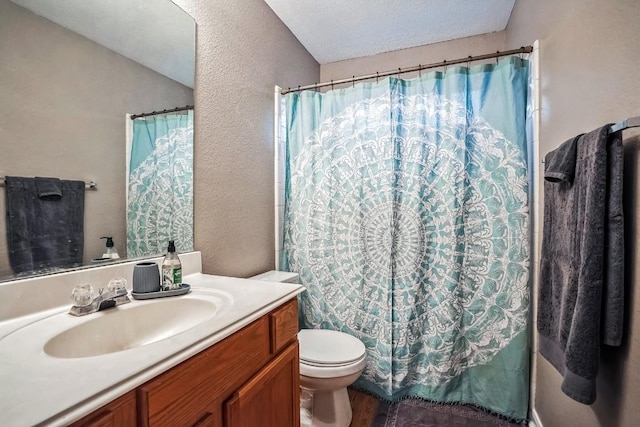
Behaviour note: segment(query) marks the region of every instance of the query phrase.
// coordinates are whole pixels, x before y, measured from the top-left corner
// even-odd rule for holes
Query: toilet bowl
[[[304,329],[298,332],[300,355],[301,416],[300,427],[349,427],[352,417],[352,411],[346,387],[356,381],[363,372],[366,362],[365,345],[357,338],[341,332],[321,329]],[[298,274],[279,271],[267,271],[250,279],[280,282],[298,283]]]
[[[300,384],[302,389],[301,400],[301,427],[349,427],[352,417],[352,411],[346,387],[352,384],[363,372],[366,362],[365,346],[360,340],[350,335],[338,331],[315,329],[305,329],[298,332],[298,337],[300,348]]]

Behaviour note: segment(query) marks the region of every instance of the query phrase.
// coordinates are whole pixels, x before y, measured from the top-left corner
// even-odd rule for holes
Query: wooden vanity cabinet
[[[139,426],[280,427],[299,427],[299,355],[297,337],[298,326],[297,315],[297,300],[295,298],[212,346],[144,384],[133,391],[78,421],[74,426]],[[127,397],[128,418],[109,418],[111,404],[122,405]]]

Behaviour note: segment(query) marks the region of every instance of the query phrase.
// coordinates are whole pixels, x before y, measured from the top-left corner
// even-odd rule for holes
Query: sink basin
[[[184,298],[160,300],[142,304],[137,303],[122,305],[117,308],[99,312],[86,321],[63,331],[49,339],[44,346],[45,353],[56,358],[80,358],[104,355],[151,344],[176,335],[215,317],[221,306],[210,299]]]

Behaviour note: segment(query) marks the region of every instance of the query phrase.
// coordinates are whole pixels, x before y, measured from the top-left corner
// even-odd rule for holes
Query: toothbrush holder
[[[160,281],[159,266],[154,262],[143,262],[135,265],[133,271],[133,293],[143,293],[156,292],[160,291]]]

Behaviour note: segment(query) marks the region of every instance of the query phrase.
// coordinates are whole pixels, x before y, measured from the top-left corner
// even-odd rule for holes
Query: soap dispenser
[[[113,237],[101,237],[101,239],[106,239],[106,245],[105,252],[102,257],[104,258],[113,259],[118,259],[120,258],[114,246]]]
[[[170,239],[168,246],[167,253],[162,264],[162,290],[165,291],[180,289],[182,286],[182,274],[181,263],[176,252],[174,241]]]

